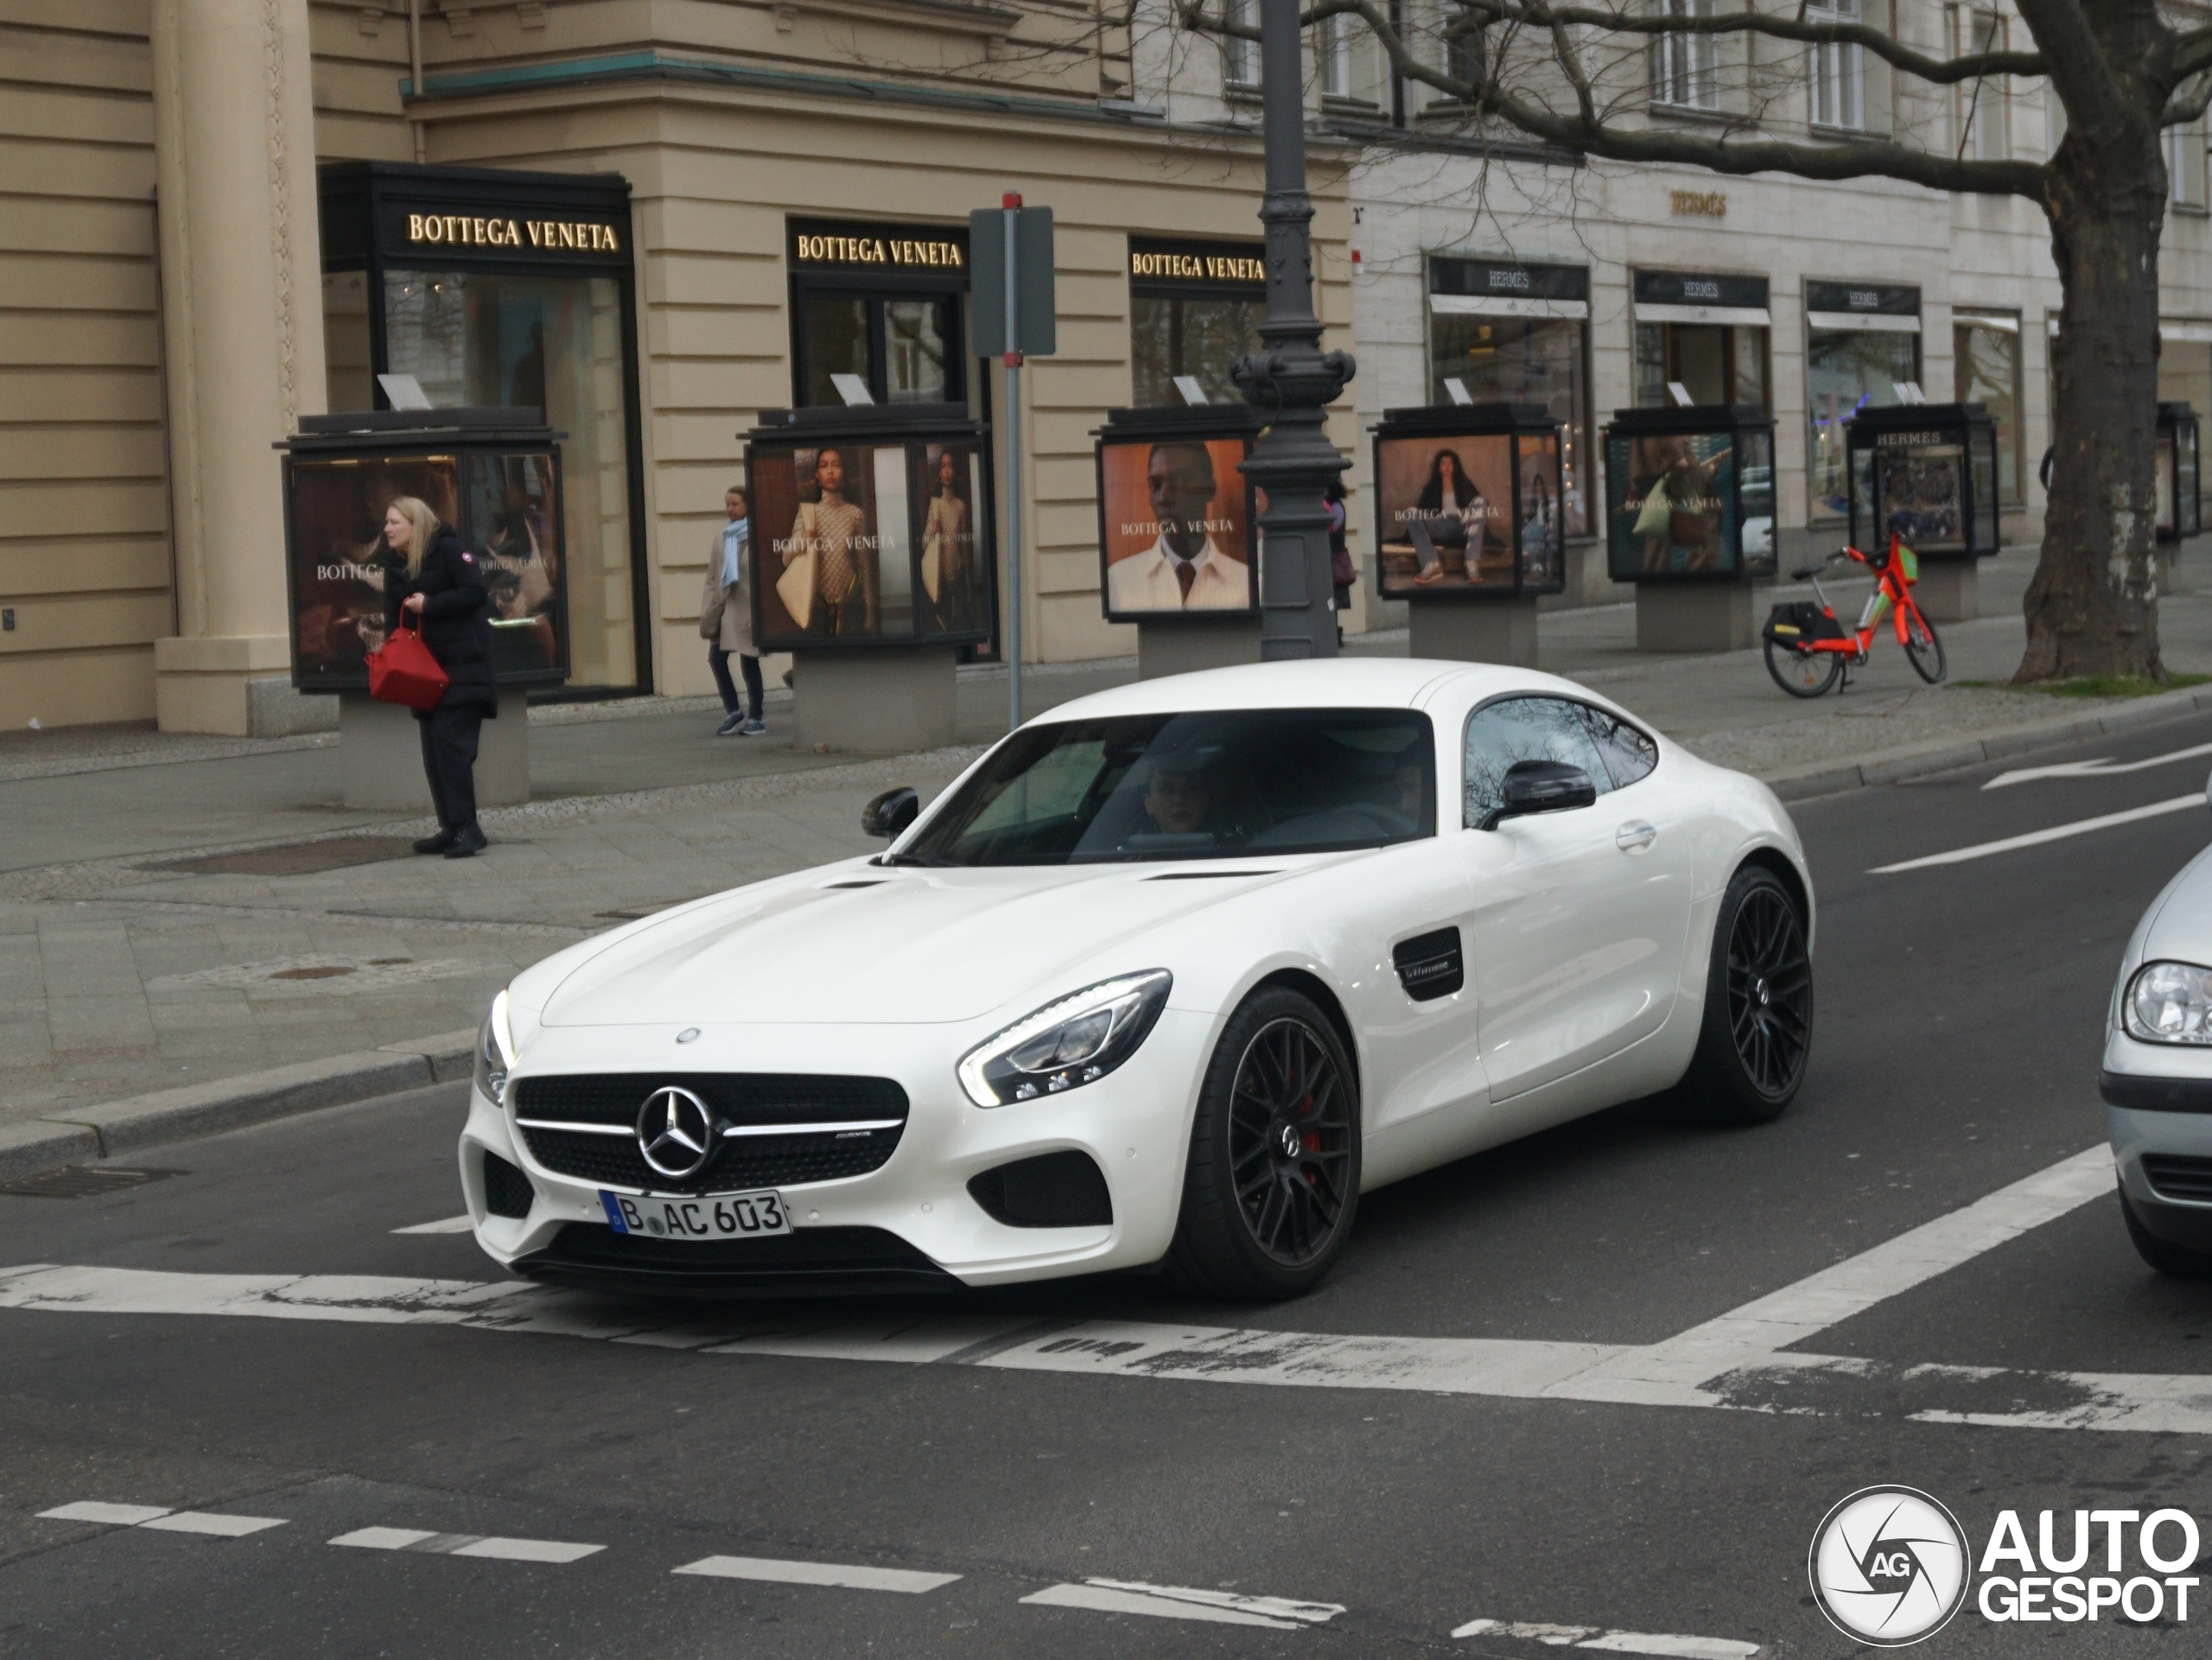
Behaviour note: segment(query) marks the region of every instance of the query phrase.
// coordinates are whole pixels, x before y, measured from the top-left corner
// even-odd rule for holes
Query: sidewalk
[[[788,695],[772,696],[766,740],[715,739],[712,699],[556,706],[535,711],[530,735],[537,800],[484,816],[493,849],[468,862],[410,858],[404,843],[427,824],[340,807],[334,735],[260,741],[178,737],[118,728],[0,735],[0,1133],[47,1113],[364,1051],[474,1026],[493,992],[529,962],[620,921],[718,889],[870,849],[857,819],[866,798],[895,782],[938,790],[1004,727],[1005,671],[982,668],[962,675],[959,748],[880,761],[792,751]],[[1919,684],[1891,640],[1847,693],[1808,703],[1788,698],[1770,681],[1757,652],[1650,658],[1636,654],[1631,607],[1548,614],[1540,624],[1544,666],[1599,689],[1701,754],[1768,776],[1980,737],[2024,723],[2093,718],[2111,702]],[[2024,633],[2017,608],[2033,558],[2022,550],[1984,570],[1985,620],[1944,628],[1953,677],[2004,680],[2017,665]],[[2171,670],[2212,672],[2212,601],[2184,591],[2163,606],[2162,639]],[[1134,658],[1025,671],[1028,712],[1135,677]],[[1358,654],[1402,654],[1403,633],[1354,640]],[[1839,613],[1863,590],[1837,586]]]

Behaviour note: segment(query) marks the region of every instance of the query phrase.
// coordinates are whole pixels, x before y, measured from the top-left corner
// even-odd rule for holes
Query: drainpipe
[[[420,99],[423,90],[423,62],[422,43],[421,0],[409,0],[408,29],[411,69],[410,91],[413,99]],[[426,161],[426,133],[422,119],[410,118],[415,162],[421,164]]]

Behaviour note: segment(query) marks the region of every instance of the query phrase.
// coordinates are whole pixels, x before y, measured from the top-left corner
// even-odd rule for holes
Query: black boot
[[[432,855],[444,853],[455,843],[457,832],[451,829],[442,827],[436,835],[414,842],[412,845],[414,853],[422,855]]]
[[[458,830],[450,845],[444,849],[444,856],[450,859],[471,856],[482,850],[488,845],[487,838],[475,824],[472,823]]]

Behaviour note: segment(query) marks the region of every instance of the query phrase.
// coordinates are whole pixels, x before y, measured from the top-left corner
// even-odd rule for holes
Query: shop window
[[[1669,383],[1682,385],[1694,404],[1753,404],[1764,410],[1769,407],[1768,376],[1769,329],[1754,326],[1640,322],[1636,328],[1636,403],[1640,406],[1664,406],[1672,403]]]
[[[1815,516],[1841,517],[1849,512],[1849,489],[1845,424],[1863,408],[1899,403],[1898,385],[1918,380],[1920,341],[1917,334],[1815,329],[1808,331],[1807,385],[1810,422],[1809,478]]]
[[[1811,82],[1812,124],[1818,127],[1855,131],[1866,129],[1866,76],[1863,48],[1856,44],[1828,42],[1813,45],[1808,52]],[[1848,25],[1861,22],[1861,0],[1816,0],[1805,7],[1806,22],[1817,25]]]
[[[963,346],[963,303],[968,286],[965,227],[793,220],[788,226],[787,260],[791,279],[794,403],[804,407],[838,407],[846,402],[835,377],[856,376],[875,404],[965,403],[969,396]]]
[[[2201,116],[2195,120],[2166,129],[2169,200],[2177,210],[2202,213],[2208,209],[2207,149],[2208,137],[2205,119]]]
[[[1586,376],[1590,327],[1585,316],[1511,316],[1486,309],[1483,296],[1464,296],[1446,290],[1470,284],[1457,279],[1470,262],[1440,259],[1431,264],[1431,284],[1439,289],[1429,296],[1429,403],[1539,403],[1560,424],[1560,492],[1566,506],[1565,536],[1591,534],[1591,410]],[[1589,292],[1586,271],[1567,270],[1576,292]],[[1550,301],[1560,310],[1586,307],[1586,301]]]
[[[1716,37],[1710,35],[1666,34],[1657,36],[1652,48],[1653,101],[1659,105],[1702,111],[1717,111],[1720,107]],[[1716,0],[1656,0],[1656,9],[1662,16],[1696,19],[1714,16]]]
[[[1223,36],[1224,80],[1230,87],[1240,89],[1257,89],[1261,78],[1259,41],[1242,35],[1230,35]],[[1257,29],[1259,22],[1259,0],[1223,0],[1223,21],[1232,28]]]
[[[538,410],[548,425],[564,433],[563,480],[573,684],[629,687],[640,682],[632,573],[628,425],[620,285],[614,277],[556,277],[457,270],[386,270],[383,277],[387,372],[414,375],[434,406],[492,405]]]
[[[2016,505],[2024,502],[2025,456],[2022,409],[2021,319],[2017,312],[1953,311],[1956,402],[1980,402],[1986,407],[1994,423],[1998,442],[1998,487],[1999,502]]]
[[[1132,407],[1182,407],[1186,401],[1175,381],[1185,375],[1195,380],[1211,404],[1242,404],[1243,398],[1229,372],[1236,359],[1259,350],[1258,324],[1265,318],[1264,250],[1261,245],[1166,242],[1132,239],[1130,245]]]

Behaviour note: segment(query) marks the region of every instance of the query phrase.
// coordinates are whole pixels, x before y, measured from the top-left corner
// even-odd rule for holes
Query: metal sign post
[[[1004,193],[1000,210],[978,210],[970,214],[971,293],[978,356],[1000,356],[1006,372],[1007,512],[1007,611],[1004,645],[1009,675],[1009,730],[1022,720],[1021,670],[1021,489],[1020,371],[1028,355],[1051,355],[1056,349],[1056,307],[1052,213],[1051,208],[1025,208],[1020,193]]]

